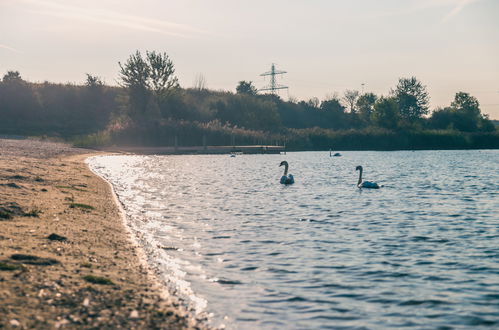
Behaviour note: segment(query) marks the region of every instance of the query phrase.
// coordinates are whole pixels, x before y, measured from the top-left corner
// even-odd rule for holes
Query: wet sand
[[[130,238],[129,233],[123,224],[122,217],[109,185],[90,171],[83,160],[95,153],[88,150],[72,148],[63,144],[26,140],[0,140],[0,328],[65,328],[186,329],[206,328],[200,321],[190,316],[175,297],[166,294],[139,257],[140,251]]]

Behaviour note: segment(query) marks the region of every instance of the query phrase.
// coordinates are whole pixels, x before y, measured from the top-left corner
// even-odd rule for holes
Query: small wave
[[[274,268],[268,268],[267,271],[274,273],[280,273],[293,274],[298,272],[296,271],[288,270],[284,269]]]
[[[443,305],[447,305],[452,303],[446,301],[433,299],[428,299],[430,300],[409,300],[399,303],[400,306],[408,306],[427,305],[432,306]]]
[[[489,320],[476,316],[462,316],[461,319],[462,323],[472,326],[493,326],[498,324],[498,322],[496,321]]]
[[[157,245],[158,248],[165,250],[172,250],[179,251],[180,249],[176,247],[172,246],[167,246]]]
[[[450,279],[451,278],[436,276],[430,276],[423,278],[424,280],[431,281],[449,281]]]
[[[242,282],[237,280],[233,280],[221,278],[216,278],[218,279],[213,279],[213,283],[214,282],[224,285],[238,285],[243,284]]]
[[[331,315],[319,315],[309,318],[312,320],[319,320],[338,321],[352,321],[357,320],[360,318],[355,316],[351,316]]]

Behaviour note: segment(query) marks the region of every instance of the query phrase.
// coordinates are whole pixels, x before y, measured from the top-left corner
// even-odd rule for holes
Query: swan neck
[[[288,172],[288,164],[283,165],[285,166],[284,172],[284,176],[287,176]]]
[[[358,184],[359,186],[362,182],[362,174],[363,170],[361,169],[359,171],[359,175]]]

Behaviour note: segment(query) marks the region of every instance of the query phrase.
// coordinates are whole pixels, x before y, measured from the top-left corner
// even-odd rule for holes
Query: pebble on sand
[[[20,322],[15,319],[11,319],[13,320],[10,320],[10,325],[13,327],[19,327],[21,326]]]

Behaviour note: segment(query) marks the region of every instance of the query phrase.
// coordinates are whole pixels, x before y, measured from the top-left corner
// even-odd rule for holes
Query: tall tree
[[[480,107],[478,99],[465,92],[457,92],[450,108],[454,114],[453,119],[453,126],[459,130],[468,131],[475,131],[479,130],[486,131],[490,131],[493,127],[487,117],[483,116],[481,113]]]
[[[149,77],[148,81],[150,88],[154,91],[156,95],[163,96],[169,92],[179,87],[178,78],[174,75],[175,71],[173,63],[169,57],[166,53],[159,53],[146,51],[147,63],[149,67]]]
[[[357,99],[356,106],[360,119],[366,123],[369,123],[371,119],[371,116],[374,111],[374,106],[378,97],[375,94],[371,93],[366,93],[364,94],[363,94]]]
[[[392,92],[397,101],[401,117],[405,119],[417,119],[429,113],[429,95],[424,85],[414,77],[409,78],[400,78],[397,87]]]
[[[343,99],[349,108],[351,114],[356,112],[356,103],[359,97],[360,93],[358,90],[346,90],[344,94]]]
[[[479,101],[468,93],[462,92],[457,92],[454,99],[451,103],[451,107],[458,112],[462,112],[474,117],[480,116],[480,108]]]
[[[175,71],[173,63],[166,53],[159,53],[146,51],[145,58],[138,50],[136,53],[131,55],[124,64],[119,61],[121,85],[127,89],[130,102],[130,114],[133,116],[140,116],[147,112],[159,114],[159,108],[168,96],[179,87],[177,77],[174,75]]]

